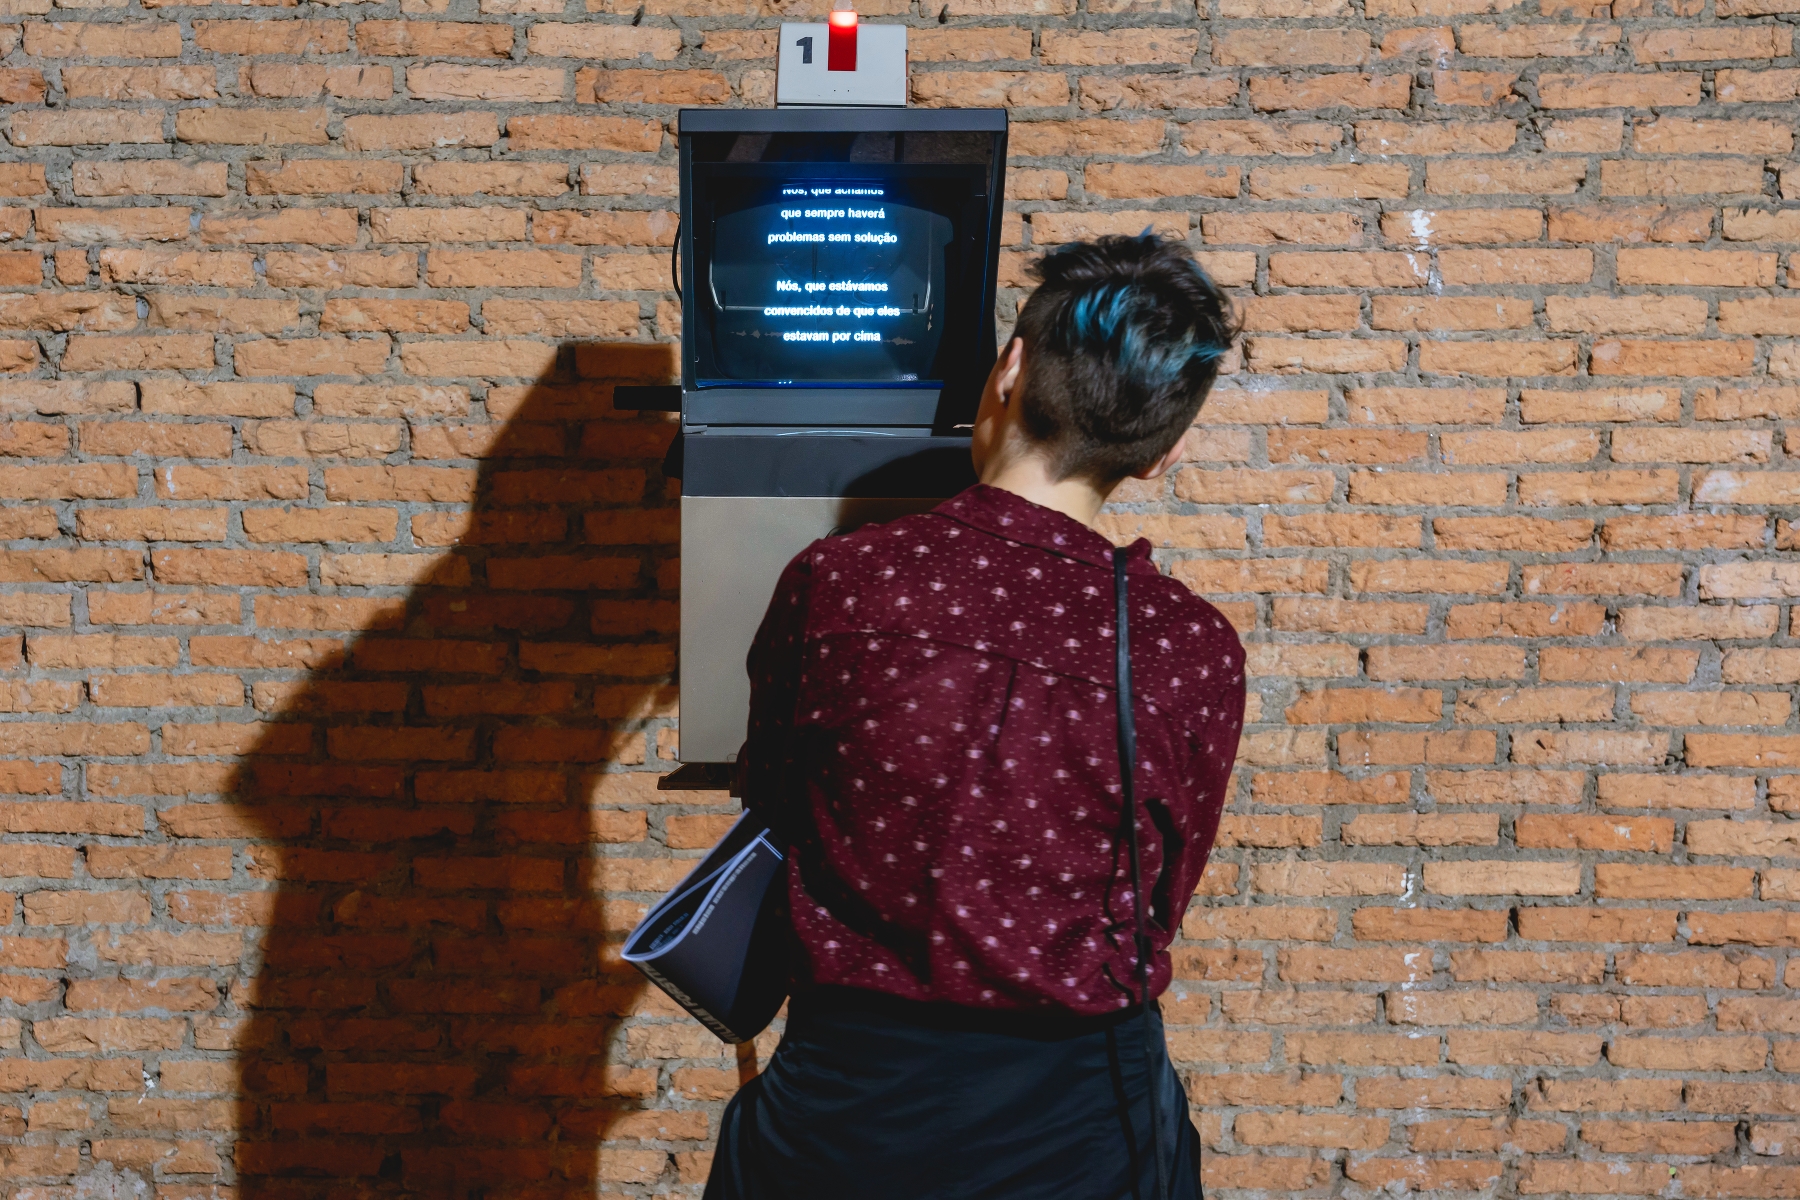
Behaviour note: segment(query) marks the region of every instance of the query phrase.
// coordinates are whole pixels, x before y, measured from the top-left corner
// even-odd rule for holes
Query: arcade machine
[[[994,311],[1007,130],[1005,110],[905,109],[904,26],[850,26],[850,55],[842,54],[844,13],[822,25],[783,24],[776,110],[683,110],[679,115],[680,217],[678,272],[683,309],[682,383],[664,394],[682,418],[669,469],[681,478],[680,770],[661,781],[670,790],[726,787],[748,723],[746,653],[782,567],[811,541],[836,531],[927,509],[973,482],[968,440],[979,393],[997,352]]]

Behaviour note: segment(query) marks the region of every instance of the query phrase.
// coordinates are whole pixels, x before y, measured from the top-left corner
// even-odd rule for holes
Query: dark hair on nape
[[[1083,477],[1108,486],[1151,466],[1182,438],[1196,416],[1238,332],[1230,302],[1183,244],[1147,232],[1137,237],[1113,235],[1067,245],[1044,256],[1031,270],[1041,282],[1023,306],[1015,330],[1027,349],[1021,412],[1027,434],[1050,450],[1057,479]]]

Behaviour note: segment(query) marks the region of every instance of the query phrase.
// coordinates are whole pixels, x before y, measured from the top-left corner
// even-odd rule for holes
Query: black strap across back
[[[1121,798],[1135,916],[1134,940],[1139,1003],[1144,1024],[1144,1049],[1157,1200],[1169,1195],[1161,1141],[1161,1118],[1153,1050],[1157,1031],[1150,1018],[1150,977],[1152,954],[1143,884],[1135,791],[1136,738],[1131,678],[1128,608],[1128,555],[1123,548],[1115,548],[1113,555],[1116,607],[1116,669],[1117,739],[1121,776]]]

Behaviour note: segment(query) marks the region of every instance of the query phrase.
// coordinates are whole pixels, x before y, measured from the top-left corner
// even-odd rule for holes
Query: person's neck
[[[1047,463],[1037,455],[1018,455],[991,463],[981,476],[980,483],[1008,491],[1038,505],[1061,513],[1091,528],[1107,498],[1092,482],[1079,478],[1053,479]]]

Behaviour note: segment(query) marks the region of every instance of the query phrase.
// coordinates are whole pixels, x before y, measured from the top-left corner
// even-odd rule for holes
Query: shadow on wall
[[[628,1140],[600,1155],[605,1139],[704,1139],[704,1113],[631,1114],[656,1104],[657,1070],[625,1064],[623,1018],[637,1011],[677,1012],[615,956],[642,904],[602,893],[660,891],[685,867],[645,839],[659,748],[644,720],[673,712],[676,507],[658,467],[674,424],[611,410],[611,383],[667,377],[667,346],[581,345],[562,351],[557,374],[528,388],[490,388],[489,417],[506,420],[499,430],[427,428],[420,436],[472,439],[460,456],[482,458],[472,503],[405,506],[415,544],[443,548],[430,577],[399,597],[340,587],[336,596],[258,597],[259,627],[356,629],[347,655],[316,663],[304,682],[258,681],[258,706],[277,715],[238,778],[240,836],[253,838],[252,873],[269,890],[226,897],[208,922],[263,924],[267,933],[211,1049],[237,1051],[239,1110],[234,1164],[244,1196],[339,1197],[402,1193],[431,1198],[592,1195],[604,1181],[649,1182],[665,1172],[668,1150]],[[406,565],[325,553],[326,584]],[[370,468],[404,490],[429,486],[403,468]]]

